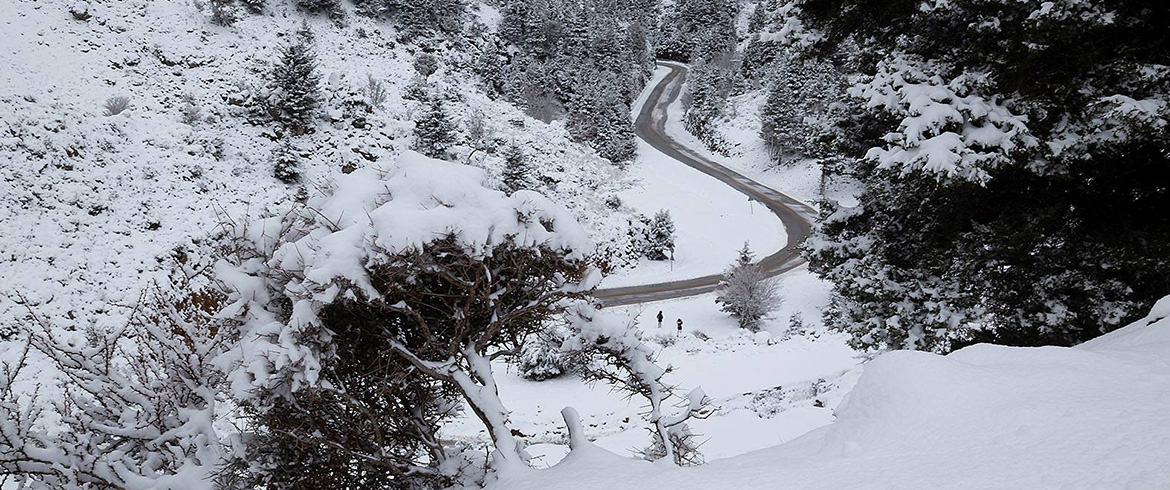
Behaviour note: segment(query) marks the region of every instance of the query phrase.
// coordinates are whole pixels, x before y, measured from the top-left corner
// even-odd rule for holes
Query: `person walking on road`
[[[677,320],[677,336],[681,336],[681,335],[683,328],[683,321],[680,317]]]
[[[658,327],[660,330],[662,327],[662,323],[664,318],[663,311],[660,310],[657,315]]]

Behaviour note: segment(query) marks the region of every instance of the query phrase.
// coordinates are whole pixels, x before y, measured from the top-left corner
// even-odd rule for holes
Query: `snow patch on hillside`
[[[0,292],[0,336],[28,318],[16,295],[58,327],[77,331],[119,325],[158,270],[171,266],[173,257],[198,251],[223,220],[266,216],[286,207],[300,189],[280,183],[272,175],[273,152],[280,143],[272,124],[249,124],[248,95],[263,87],[277,51],[306,18],[315,36],[324,105],[313,133],[295,139],[304,160],[302,177],[308,190],[353,168],[385,168],[410,145],[418,102],[405,97],[419,77],[412,65],[418,46],[398,43],[392,24],[350,14],[343,25],[294,11],[289,2],[268,2],[268,14],[244,16],[231,27],[216,26],[195,2],[148,1],[88,2],[83,1],[0,2],[0,137],[0,276],[7,280]],[[630,185],[624,171],[570,140],[562,124],[534,121],[511,105],[485,97],[473,78],[452,69],[466,55],[439,46],[440,69],[428,81],[462,130],[480,118],[495,146],[520,145],[542,181],[539,191],[570,211],[603,250],[626,250],[632,208],[606,206],[608,198]],[[504,159],[462,144],[454,149],[459,161],[485,169],[491,185],[498,182]],[[384,82],[387,94],[383,107],[371,113],[353,110],[370,75]],[[104,101],[115,96],[129,97],[130,107],[117,115],[104,115]],[[194,124],[183,123],[184,94],[200,108],[202,119]],[[70,11],[83,7],[89,17],[82,21]],[[476,11],[490,21],[494,10],[486,7]]]

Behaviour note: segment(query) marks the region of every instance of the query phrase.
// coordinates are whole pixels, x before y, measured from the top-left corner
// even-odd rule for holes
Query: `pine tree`
[[[836,298],[826,320],[829,325],[852,334],[855,348],[947,351],[972,342],[987,341],[1015,345],[1073,345],[1140,318],[1156,300],[1170,293],[1165,272],[1170,266],[1170,134],[1164,129],[1170,120],[1170,84],[1164,67],[1169,45],[1170,3],[1153,1],[1017,2],[1006,0],[954,0],[944,8],[921,8],[919,3],[854,0],[808,0],[802,2],[798,20],[818,33],[809,55],[832,55],[841,46],[855,44],[861,53],[857,61],[866,74],[854,88],[849,122],[861,130],[848,132],[850,143],[873,156],[851,170],[866,186],[855,208],[835,210],[810,239],[809,269],[833,283]]]
[[[209,6],[211,10],[211,19],[213,23],[225,26],[229,26],[235,23],[238,19],[237,7],[235,5],[235,0],[209,0]]]
[[[736,262],[736,266],[739,267],[750,265],[754,263],[754,254],[751,250],[748,242],[745,242],[743,248],[739,250]]]
[[[505,164],[502,174],[502,178],[504,186],[504,190],[510,194],[522,189],[528,188],[531,184],[531,175],[532,169],[527,157],[518,145],[511,145],[504,152]]]
[[[645,256],[652,260],[672,260],[675,248],[675,226],[668,210],[662,210],[656,213],[647,230],[647,246],[645,252]]]
[[[343,14],[339,0],[296,0],[296,6],[300,9],[313,14],[324,13],[332,17],[337,17]]]
[[[270,86],[269,112],[275,120],[297,134],[305,134],[310,128],[320,101],[319,80],[316,57],[313,51],[313,35],[307,24],[303,23],[301,29],[296,32],[293,41],[281,49],[280,58],[271,75]]]
[[[416,117],[414,133],[415,139],[412,149],[432,158],[443,159],[451,158],[449,153],[456,140],[456,127],[446,112],[439,97],[433,95]]]
[[[776,161],[782,164],[801,158],[822,158],[836,153],[844,136],[839,126],[844,118],[844,108],[837,102],[845,99],[844,77],[835,71],[831,63],[821,60],[782,59],[775,65],[766,102],[761,111],[761,138],[769,147]]]
[[[274,176],[279,180],[287,184],[295,184],[301,181],[301,157],[293,143],[291,138],[285,138],[283,142],[278,146],[274,154],[273,162],[273,168]]]
[[[754,257],[746,242],[744,248],[740,250],[736,262],[725,272],[716,297],[716,303],[721,305],[721,310],[736,318],[740,327],[755,331],[758,330],[760,321],[779,307],[781,299],[776,282],[765,274],[762,268],[752,262]]]
[[[239,0],[239,3],[245,7],[250,13],[254,14],[258,14],[263,12],[265,8],[266,0]]]
[[[421,53],[415,57],[413,64],[414,69],[425,79],[428,78],[438,70],[438,58],[432,54],[426,53]]]

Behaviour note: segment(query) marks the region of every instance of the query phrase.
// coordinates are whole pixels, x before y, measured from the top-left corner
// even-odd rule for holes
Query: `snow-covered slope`
[[[836,410],[837,421],[789,443],[694,468],[679,468],[620,457],[596,447],[572,453],[551,469],[509,476],[492,487],[509,490],[606,488],[612,490],[674,489],[877,488],[1170,488],[1170,299],[1161,300],[1146,319],[1077,347],[1018,348],[987,345],[971,346],[946,356],[906,351],[887,353],[870,362],[853,390]]]
[[[393,25],[350,14],[341,23],[296,12],[287,1],[269,0],[266,14],[246,15],[230,27],[214,25],[198,3],[176,0],[83,1],[78,0],[0,1],[0,216],[0,336],[28,315],[16,295],[60,327],[80,330],[117,324],[174,249],[193,250],[225,217],[259,216],[282,208],[299,190],[272,177],[272,152],[279,145],[272,124],[248,124],[247,96],[262,88],[278,49],[306,19],[315,36],[324,104],[314,132],[295,139],[305,157],[303,178],[309,188],[349,168],[386,166],[412,142],[413,117],[419,103],[403,96],[419,76],[411,65],[420,47],[401,43]],[[452,69],[465,55],[440,41],[427,48],[440,56],[440,69],[427,80],[466,135],[468,123],[480,118],[495,145],[521,145],[542,177],[541,192],[568,208],[602,246],[628,240],[626,227],[634,212],[628,208],[611,209],[604,202],[629,183],[625,173],[583,146],[572,143],[562,125],[535,121],[508,104],[487,99],[477,88],[473,77]],[[386,83],[387,99],[379,111],[354,114],[353,105],[369,75]],[[455,148],[459,161],[487,169],[491,179],[498,179],[503,158],[462,145]],[[130,98],[130,108],[116,115],[104,115],[103,103],[116,95]],[[183,123],[184,94],[200,108],[202,119],[194,124]]]

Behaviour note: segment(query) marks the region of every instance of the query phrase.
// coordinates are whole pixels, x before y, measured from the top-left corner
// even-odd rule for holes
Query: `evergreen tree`
[[[337,17],[342,15],[343,11],[340,4],[340,0],[295,0],[298,9],[314,14],[324,13],[332,17]]]
[[[663,42],[661,50],[666,57],[686,61],[696,61],[710,60],[733,52],[737,39],[736,22],[739,10],[739,2],[735,0],[678,0],[664,22],[669,27],[667,37]]]
[[[660,210],[655,216],[646,230],[647,237],[645,256],[652,260],[664,260],[673,259],[673,255],[675,248],[675,226],[668,210]]]
[[[735,265],[736,267],[740,267],[750,265],[754,263],[754,254],[751,250],[748,242],[745,242],[743,247],[739,250]]]
[[[229,26],[235,23],[238,19],[238,13],[235,4],[235,0],[209,0],[209,5],[211,12],[211,19],[213,23],[225,26]]]
[[[528,336],[522,344],[518,361],[519,374],[526,379],[540,381],[556,378],[569,371],[568,361],[561,348],[569,333],[557,328],[546,328],[539,332]]]
[[[438,70],[438,59],[434,55],[427,53],[421,53],[415,57],[413,64],[414,69],[425,79],[428,78]]]
[[[761,111],[761,139],[768,144],[775,159],[781,164],[800,158],[821,158],[834,154],[842,144],[838,141],[845,137],[840,127],[845,116],[843,106],[837,102],[845,98],[844,77],[837,73],[830,62],[815,60],[782,59],[775,66],[766,102]]]
[[[707,145],[712,151],[725,152],[725,144],[713,127],[713,123],[719,116],[734,86],[735,74],[724,59],[717,62],[699,63],[692,66],[687,75],[687,97],[689,103],[683,119],[686,129]]]
[[[431,158],[444,159],[451,158],[449,153],[456,140],[456,127],[443,107],[442,100],[433,94],[420,111],[415,121],[413,149]]]
[[[504,190],[510,194],[522,189],[528,188],[531,184],[531,175],[532,169],[527,157],[518,145],[510,145],[505,151],[504,155],[505,161],[505,165],[502,174],[502,178],[504,186]]]
[[[303,134],[309,131],[321,98],[319,87],[320,76],[317,71],[316,55],[313,50],[313,35],[307,24],[303,23],[301,29],[295,33],[291,42],[280,50],[279,59],[270,77],[270,97],[268,101],[269,112],[275,120],[297,134]]]
[[[250,13],[254,14],[258,14],[263,12],[265,8],[266,0],[239,0],[239,3],[245,7]]]
[[[764,271],[757,265],[752,263],[753,255],[746,242],[744,248],[740,250],[735,264],[725,272],[716,297],[716,303],[721,305],[721,310],[736,318],[740,327],[754,331],[759,329],[759,322],[780,306],[781,299],[776,282],[771,278],[767,277]]]
[[[301,157],[293,143],[291,138],[285,138],[275,151],[273,161],[273,168],[274,176],[279,180],[287,184],[295,184],[300,182],[301,176]]]
[[[860,47],[860,66],[867,76],[850,91],[857,96],[848,118],[860,130],[848,132],[854,146],[869,149],[869,158],[852,171],[866,184],[857,207],[835,210],[809,242],[810,269],[833,282],[836,298],[827,323],[853,334],[855,347],[946,351],[977,340],[1019,345],[1075,344],[1139,318],[1159,298],[1170,293],[1170,231],[1170,137],[1164,129],[1170,120],[1170,80],[1165,71],[1165,53],[1170,52],[1170,3],[1150,1],[1031,2],[956,0],[944,8],[922,8],[915,2],[880,3],[857,0],[806,0],[796,12],[805,26],[817,29],[811,53],[827,55],[850,41]]]

